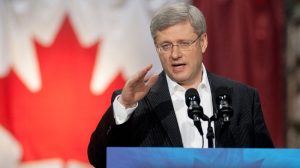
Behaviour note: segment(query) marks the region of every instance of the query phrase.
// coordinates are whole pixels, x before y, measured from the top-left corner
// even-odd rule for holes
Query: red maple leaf
[[[5,101],[6,105],[0,108],[0,115],[4,115],[8,118],[0,120],[13,134],[22,145],[23,149],[23,161],[27,161],[54,158],[60,158],[64,160],[75,159],[80,161],[87,162],[87,147],[90,136],[105,111],[109,106],[112,91],[122,87],[125,83],[121,71],[102,95],[97,96],[91,93],[90,88],[91,77],[94,68],[96,52],[99,52],[99,42],[88,48],[82,47],[76,37],[68,18],[66,18],[51,47],[45,47],[36,42],[35,45],[38,58],[42,84],[41,90],[36,93],[29,91],[12,70],[7,78],[0,81],[0,91],[4,91],[0,96],[0,102]]]

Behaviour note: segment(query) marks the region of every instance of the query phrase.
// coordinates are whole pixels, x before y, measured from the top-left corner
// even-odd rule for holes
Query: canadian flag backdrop
[[[116,89],[122,88],[127,78],[151,62],[154,66],[152,73],[157,73],[162,70],[150,35],[149,24],[151,17],[158,8],[167,3],[180,0],[37,0],[0,0],[0,167],[13,168],[17,167],[28,168],[46,167],[57,168],[68,167],[73,168],[90,167],[87,158],[87,146],[92,132],[110,103],[111,93]],[[258,0],[245,3],[227,0],[216,0],[212,1],[193,1],[203,11],[207,19],[209,43],[208,52],[205,56],[205,63],[209,70],[241,81],[256,86],[261,94],[266,120],[276,145],[283,146],[283,131],[283,121],[279,118],[283,115],[281,101],[282,92],[280,83],[274,83],[281,80],[279,47],[280,39],[274,38],[274,34],[280,32],[281,20],[273,22],[273,14],[279,15],[281,7],[279,1]],[[238,12],[247,11],[244,18]],[[275,26],[272,32],[263,32]],[[272,97],[272,91],[277,92]],[[277,108],[272,107],[277,102]],[[253,39],[252,34],[257,35]],[[270,2],[272,8],[268,7]]]
[[[6,159],[0,159],[0,167],[52,167],[89,167],[87,157],[87,147],[91,133],[95,128],[101,117],[110,104],[110,98],[113,90],[121,88],[128,77],[149,63],[155,64],[153,74],[161,70],[149,30],[149,23],[154,11],[162,5],[170,1],[150,1],[130,0],[126,1],[96,0],[85,1],[81,0],[40,0],[10,1],[0,0],[0,23],[0,53],[1,57],[0,82],[0,116],[1,130],[11,145],[0,149],[0,157],[4,157],[14,149],[14,155],[9,163]]]

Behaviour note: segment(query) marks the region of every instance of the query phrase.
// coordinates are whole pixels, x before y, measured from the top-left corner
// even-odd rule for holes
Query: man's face
[[[162,66],[164,70],[170,78],[182,86],[186,88],[195,87],[200,83],[202,76],[202,68],[201,66],[203,58],[203,53],[205,52],[207,45],[207,35],[208,34],[204,33],[197,39],[197,35],[189,22],[182,22],[158,32],[157,31],[156,42],[157,50],[159,55]],[[163,51],[158,48],[160,46],[165,46],[172,43],[174,47],[167,51]],[[187,48],[185,47],[180,48],[177,44],[185,44],[189,42],[193,42],[195,39],[196,41]]]

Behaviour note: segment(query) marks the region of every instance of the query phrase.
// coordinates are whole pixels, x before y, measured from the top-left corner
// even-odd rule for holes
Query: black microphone
[[[201,136],[203,136],[203,132],[201,124],[201,120],[200,119],[207,121],[208,121],[209,118],[203,113],[203,109],[200,105],[200,98],[197,90],[193,88],[189,88],[185,93],[185,96],[186,104],[188,108],[188,116],[193,120],[195,125],[199,132],[200,132]]]
[[[216,97],[217,111],[217,118],[220,119],[220,118],[222,119],[222,123],[227,124],[225,123],[230,123],[230,118],[231,118],[233,114],[232,101],[231,97],[232,93],[232,89],[227,87],[221,87],[216,90],[217,99]]]
[[[191,88],[187,90],[185,94],[186,105],[188,106],[188,115],[191,119],[195,120],[195,118],[201,119],[205,121],[208,121],[209,118],[203,113],[203,109],[200,105],[200,98],[197,90],[193,88]]]

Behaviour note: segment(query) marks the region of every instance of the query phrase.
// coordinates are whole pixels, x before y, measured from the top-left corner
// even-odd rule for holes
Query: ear
[[[206,32],[202,34],[200,38],[200,44],[202,53],[205,53],[206,49],[208,45],[208,41],[207,34]]]

